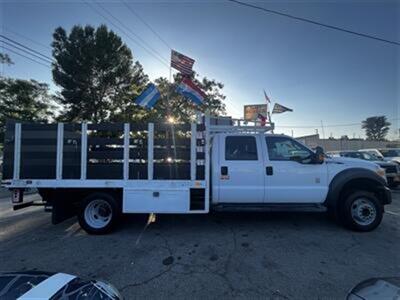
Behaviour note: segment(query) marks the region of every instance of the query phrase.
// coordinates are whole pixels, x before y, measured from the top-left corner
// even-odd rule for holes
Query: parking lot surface
[[[90,236],[80,229],[75,218],[55,226],[51,225],[50,214],[44,213],[42,207],[32,207],[13,213],[8,197],[0,199],[0,271],[38,270],[69,273],[84,277],[91,277],[108,281],[117,287],[127,299],[143,298],[205,298],[209,299],[228,298],[317,299],[343,299],[349,289],[362,280],[372,277],[400,276],[400,190],[393,191],[393,203],[387,207],[383,222],[375,231],[368,233],[352,232],[338,226],[326,217],[325,213],[215,213],[208,215],[157,215],[156,222],[145,228],[147,216],[126,215],[113,234],[102,236]]]

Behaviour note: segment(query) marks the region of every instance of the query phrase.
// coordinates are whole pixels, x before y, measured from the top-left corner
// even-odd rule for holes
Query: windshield
[[[381,159],[375,156],[365,152],[361,152],[361,155],[364,160],[373,161],[379,160]]]
[[[381,149],[380,151],[384,157],[393,157],[400,156],[400,149]]]

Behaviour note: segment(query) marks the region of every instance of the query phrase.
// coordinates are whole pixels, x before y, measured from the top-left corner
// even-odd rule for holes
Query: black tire
[[[341,218],[343,225],[352,230],[358,231],[365,232],[371,231],[378,227],[382,220],[383,216],[383,206],[377,197],[372,193],[365,191],[354,191],[347,194],[344,200],[339,208]]]
[[[88,233],[97,235],[109,233],[113,229],[117,222],[121,213],[120,206],[117,201],[112,195],[105,193],[97,192],[90,195],[83,199],[83,200],[80,204],[78,215],[78,220],[81,227],[83,229]],[[96,218],[96,212],[90,213],[96,206],[96,203],[101,207]]]

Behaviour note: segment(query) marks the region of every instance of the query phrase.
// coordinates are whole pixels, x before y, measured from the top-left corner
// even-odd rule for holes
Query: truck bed
[[[205,157],[204,148],[204,124],[185,124],[173,125],[169,124],[135,123],[126,124],[120,123],[86,124],[37,124],[8,122],[6,128],[4,145],[3,180],[22,179],[30,180],[35,179],[56,179],[60,180],[73,179],[89,180],[94,179],[136,180],[140,179],[171,180],[204,180],[204,161]]]

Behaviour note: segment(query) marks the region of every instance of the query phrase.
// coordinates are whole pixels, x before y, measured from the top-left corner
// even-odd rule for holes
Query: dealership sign
[[[267,105],[265,104],[256,104],[254,105],[245,105],[244,108],[244,119],[247,121],[253,121],[258,119],[259,114],[266,117],[268,116],[267,111]]]

